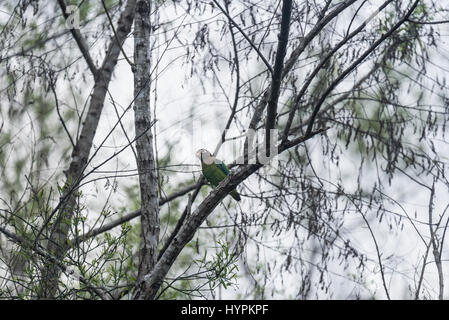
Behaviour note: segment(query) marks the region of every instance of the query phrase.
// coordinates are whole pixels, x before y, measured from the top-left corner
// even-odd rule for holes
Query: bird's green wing
[[[216,159],[214,164],[208,165],[204,165],[204,163],[202,167],[203,169],[203,173],[206,178],[213,186],[217,186],[229,173],[229,169],[227,167],[224,163],[224,162]],[[241,199],[240,195],[238,193],[235,189],[230,192],[230,194],[235,200],[240,201]]]
[[[218,168],[227,176],[229,174],[229,170],[223,161],[217,160],[216,158],[216,163]],[[239,194],[236,189],[235,189],[231,191],[230,194],[236,201],[240,201],[241,199],[240,195]]]
[[[229,170],[223,161],[216,159],[215,161],[219,168],[227,175],[229,174]]]

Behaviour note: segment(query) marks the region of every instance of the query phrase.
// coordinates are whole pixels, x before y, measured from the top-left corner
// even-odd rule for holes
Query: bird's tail
[[[238,192],[234,189],[234,190],[230,192],[230,194],[236,201],[240,201],[241,199],[241,198]]]

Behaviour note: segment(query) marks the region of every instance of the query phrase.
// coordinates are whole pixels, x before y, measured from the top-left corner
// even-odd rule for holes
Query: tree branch
[[[277,114],[277,106],[280,93],[280,89],[284,60],[287,48],[290,24],[290,20],[292,7],[292,0],[283,0],[281,23],[281,28],[278,37],[278,47],[276,53],[274,69],[272,76],[270,95],[268,102],[267,110],[266,131],[265,140],[266,142],[265,149],[268,153],[270,149],[270,130],[274,128]]]
[[[440,256],[440,252],[438,246],[435,231],[433,227],[433,209],[434,205],[433,204],[435,192],[435,182],[436,178],[434,178],[429,199],[429,205],[428,210],[429,222],[430,238],[430,242],[432,245],[432,251],[435,261],[436,267],[438,272],[439,284],[439,299],[442,300],[444,299],[444,280],[442,264]],[[435,228],[436,230],[439,224]]]
[[[357,0],[347,0],[338,5],[336,8],[327,15],[319,19],[319,20],[311,31],[302,39],[300,43],[292,52],[289,57],[284,64],[281,79],[282,80],[292,69],[299,57],[308,45],[320,32],[326,25],[336,17],[343,11],[355,2]],[[271,83],[265,91],[260,101],[256,107],[253,115],[250,121],[249,129],[253,129],[254,130],[262,117],[265,107],[269,99],[272,84]],[[327,9],[327,5],[322,12],[323,15]],[[246,140],[245,145],[245,149],[247,149],[247,142]]]
[[[102,111],[108,86],[112,77],[113,71],[117,63],[120,50],[116,40],[112,39],[109,46],[101,68],[96,72],[95,83],[88,111],[80,136],[72,153],[72,159],[69,168],[65,173],[66,177],[65,192],[61,197],[59,211],[48,241],[47,250],[53,253],[57,259],[61,259],[65,254],[69,247],[67,239],[72,217],[76,206],[76,195],[72,192],[76,186],[80,181],[87,164],[90,151]],[[40,296],[46,298],[53,298],[58,288],[59,270],[54,264],[47,264],[41,270],[41,289]],[[128,0],[124,10],[121,14],[118,21],[117,36],[122,45],[130,31],[135,11],[135,0]],[[36,238],[37,242],[41,233],[47,226],[49,220],[47,220]],[[65,3],[61,0],[59,0],[61,6],[64,8]],[[75,30],[71,33],[77,33]]]
[[[139,265],[137,278],[139,283],[142,281],[143,276],[151,272],[157,260],[157,254],[160,228],[159,215],[158,179],[154,156],[152,130],[147,130],[151,125],[150,98],[150,86],[151,82],[150,73],[151,58],[150,47],[150,38],[151,26],[150,22],[151,8],[151,0],[138,0],[136,6],[136,13],[134,27],[134,61],[136,66],[134,76],[134,94],[135,98],[134,109],[135,128],[136,134],[139,138],[136,140],[137,164],[139,179],[141,206],[141,228],[139,258]],[[144,282],[142,290],[146,290]]]
[[[104,1],[105,0],[101,0],[102,4],[108,19],[109,23],[114,34],[114,36],[117,42],[118,47],[119,46],[122,53],[125,59],[131,67],[132,71],[135,72],[135,67],[134,63],[131,62],[126,54],[120,41],[114,26],[107,7]]]
[[[22,248],[33,251],[45,259],[45,260],[53,265],[55,265],[63,272],[69,273],[65,264],[60,261],[59,259],[48,253],[38,247],[36,247],[31,243],[27,240],[20,236],[14,233],[9,231],[5,227],[0,226],[0,232],[6,236],[13,242],[18,245]],[[95,295],[104,300],[106,299],[100,290],[91,284],[87,279],[80,275],[79,274],[79,279],[86,287],[90,291]]]
[[[110,230],[141,215],[141,209],[128,213],[125,215],[98,228],[91,230],[83,235],[77,237],[70,241],[72,243],[76,243],[85,241],[100,234]],[[186,194],[191,191],[195,190],[199,184],[201,187],[205,183],[204,179],[200,179],[197,183],[187,186],[175,192],[164,198],[160,198],[159,203],[159,207],[173,200]]]
[[[143,279],[149,291],[139,292],[135,296],[147,299],[154,299],[166,275],[179,254],[192,238],[201,225],[222,199],[240,183],[260,168],[262,164],[259,163],[255,164],[248,164],[240,166],[238,169],[228,175],[204,200],[190,216],[187,222],[183,224],[180,230],[164,253],[156,264],[152,273],[146,275]],[[280,153],[296,145],[305,141],[322,132],[327,129],[323,129],[312,133],[308,136],[304,136],[280,145],[278,149]]]
[[[417,7],[419,0],[416,0],[412,6],[408,11],[405,16],[380,38],[376,41],[354,62],[334,80],[321,97],[315,106],[312,114],[311,119],[306,131],[306,136],[312,132],[313,125],[317,115],[322,105],[327,97],[340,82],[348,75],[372,53],[380,44],[391,36],[402,24],[406,22],[409,17]]]
[[[95,79],[98,73],[98,70],[94,63],[92,58],[89,52],[89,49],[84,39],[79,30],[79,29],[75,28],[71,28],[70,31],[72,34],[90,70],[94,78]],[[69,14],[67,12],[67,8],[64,0],[58,0],[58,3],[62,11],[63,16],[66,20],[69,18]]]
[[[238,30],[256,52],[257,54],[261,59],[264,63],[272,75],[273,73],[273,69],[270,64],[257,47],[246,34],[240,27],[232,18],[226,10],[219,4],[217,0],[212,0],[215,4],[222,12],[228,19]]]
[[[312,81],[318,73],[327,63],[334,54],[344,45],[351,39],[365,28],[366,25],[381,11],[390,3],[394,0],[387,0],[370,16],[356,29],[350,34],[349,34],[341,41],[322,59],[318,65],[309,76],[306,81],[301,88],[294,100],[292,108],[290,111],[288,119],[285,127],[283,133],[283,139],[287,140],[289,132],[291,126],[295,115],[295,113],[298,108],[300,102]]]

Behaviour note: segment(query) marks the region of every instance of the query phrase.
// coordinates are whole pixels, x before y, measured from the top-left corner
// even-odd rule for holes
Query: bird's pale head
[[[214,163],[215,159],[214,157],[208,150],[204,149],[199,149],[196,153],[196,155],[200,161],[206,164],[210,164]]]

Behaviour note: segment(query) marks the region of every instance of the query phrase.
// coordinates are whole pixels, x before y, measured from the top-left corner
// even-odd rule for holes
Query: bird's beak
[[[202,159],[201,154],[202,156],[201,150],[200,150],[196,152],[196,157],[201,160],[202,160],[201,157]]]

